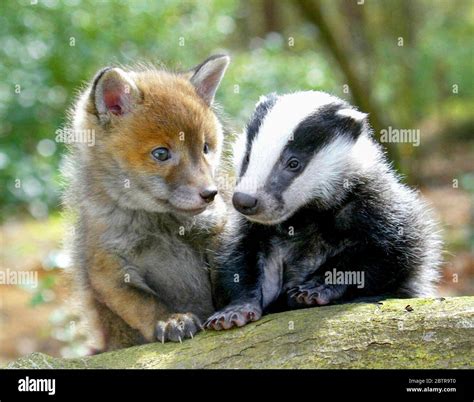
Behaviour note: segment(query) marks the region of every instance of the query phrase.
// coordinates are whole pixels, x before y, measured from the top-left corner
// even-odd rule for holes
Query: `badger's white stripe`
[[[360,172],[372,171],[375,166],[383,165],[382,160],[381,162],[382,154],[380,148],[375,144],[374,140],[370,138],[368,134],[365,132],[360,135],[358,139],[354,145],[351,150],[350,157],[350,163]]]
[[[263,121],[258,134],[253,141],[249,164],[246,173],[235,190],[249,193],[253,193],[264,186],[273,167],[278,160],[283,149],[290,139],[292,134],[299,123],[314,112],[320,107],[333,102],[341,102],[338,99],[326,93],[313,91],[307,91],[303,92],[298,92],[280,96],[272,109],[268,112]]]
[[[294,211],[311,200],[316,197],[320,200],[327,203],[334,203],[338,194],[344,194],[343,188],[346,169],[351,165],[348,157],[354,144],[352,140],[344,136],[337,136],[334,140],[319,150],[300,176],[299,175],[284,192],[283,197],[286,206],[289,210]]]
[[[381,152],[374,142],[369,138],[367,133],[363,132],[355,143],[350,138],[343,136],[338,136],[318,152],[300,176],[296,178],[283,195],[286,207],[294,211],[315,197],[328,204],[337,202],[339,195],[344,195],[345,186],[351,186],[351,183],[344,181],[352,176],[354,171],[363,172],[373,170],[374,166],[380,163]]]
[[[246,148],[246,133],[244,132],[239,134],[236,139],[233,146],[233,161],[236,175],[239,176],[243,161],[244,156],[245,158]]]

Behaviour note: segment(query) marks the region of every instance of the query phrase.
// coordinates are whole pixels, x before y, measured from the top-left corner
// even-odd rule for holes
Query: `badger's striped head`
[[[234,151],[238,180],[233,197],[233,203],[236,209],[251,220],[266,224],[274,224],[284,221],[300,208],[310,203],[314,203],[322,207],[330,207],[342,198],[345,192],[345,182],[354,166],[354,160],[358,159],[358,165],[373,164],[380,154],[377,147],[368,134],[369,130],[365,114],[358,111],[343,100],[322,92],[308,91],[279,96],[273,93],[260,99],[243,135],[238,139]]]

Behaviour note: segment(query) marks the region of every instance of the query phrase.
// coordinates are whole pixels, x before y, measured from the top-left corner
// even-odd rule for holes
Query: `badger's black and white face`
[[[371,164],[377,157],[376,147],[368,134],[366,115],[351,107],[347,102],[322,92],[308,91],[279,96],[272,94],[261,98],[244,133],[237,141],[234,151],[238,179],[233,198],[234,207],[251,220],[265,224],[275,224],[286,220],[301,207],[311,203],[326,207],[333,205],[343,196],[345,189],[345,180],[356,165]]]

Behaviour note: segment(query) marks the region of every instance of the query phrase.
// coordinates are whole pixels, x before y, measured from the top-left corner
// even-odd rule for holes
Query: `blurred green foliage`
[[[344,78],[318,37],[318,30],[298,13],[292,2],[277,2],[278,15],[269,17],[268,2],[229,0],[182,1],[162,0],[158,1],[28,0],[21,1],[3,0],[0,5],[0,74],[3,78],[0,84],[0,163],[1,209],[0,220],[26,213],[40,219],[59,207],[59,167],[63,146],[54,142],[55,131],[65,123],[65,110],[72,104],[77,89],[102,67],[114,63],[132,64],[137,61],[161,62],[171,68],[189,68],[213,53],[226,52],[232,56],[232,64],[216,97],[237,130],[241,127],[261,94],[275,91],[282,92],[300,89],[322,89],[347,98],[343,91]],[[464,116],[473,107],[472,1],[413,1],[412,16],[404,16],[404,2],[365,2],[365,25],[346,24],[350,16],[343,16],[347,1],[323,1],[322,6],[334,25],[348,40],[349,57],[370,80],[374,99],[389,120],[412,124],[431,114],[449,110]],[[397,37],[408,34],[406,47],[397,47]],[[452,85],[459,85],[458,95],[452,96]],[[365,36],[363,43],[356,39]]]

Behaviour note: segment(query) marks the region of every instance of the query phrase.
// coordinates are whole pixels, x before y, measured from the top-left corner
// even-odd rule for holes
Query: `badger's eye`
[[[301,163],[295,158],[291,158],[288,162],[286,166],[287,169],[294,172],[300,170],[301,166]]]
[[[204,143],[204,145],[203,150],[204,154],[208,154],[209,152],[209,147],[208,143]]]
[[[249,154],[248,152],[245,156],[245,158],[244,158],[246,163],[250,162],[249,161]]]
[[[155,149],[151,152],[151,153],[154,159],[155,159],[162,162],[167,160],[170,159],[170,152],[167,148],[163,147],[159,147]]]

